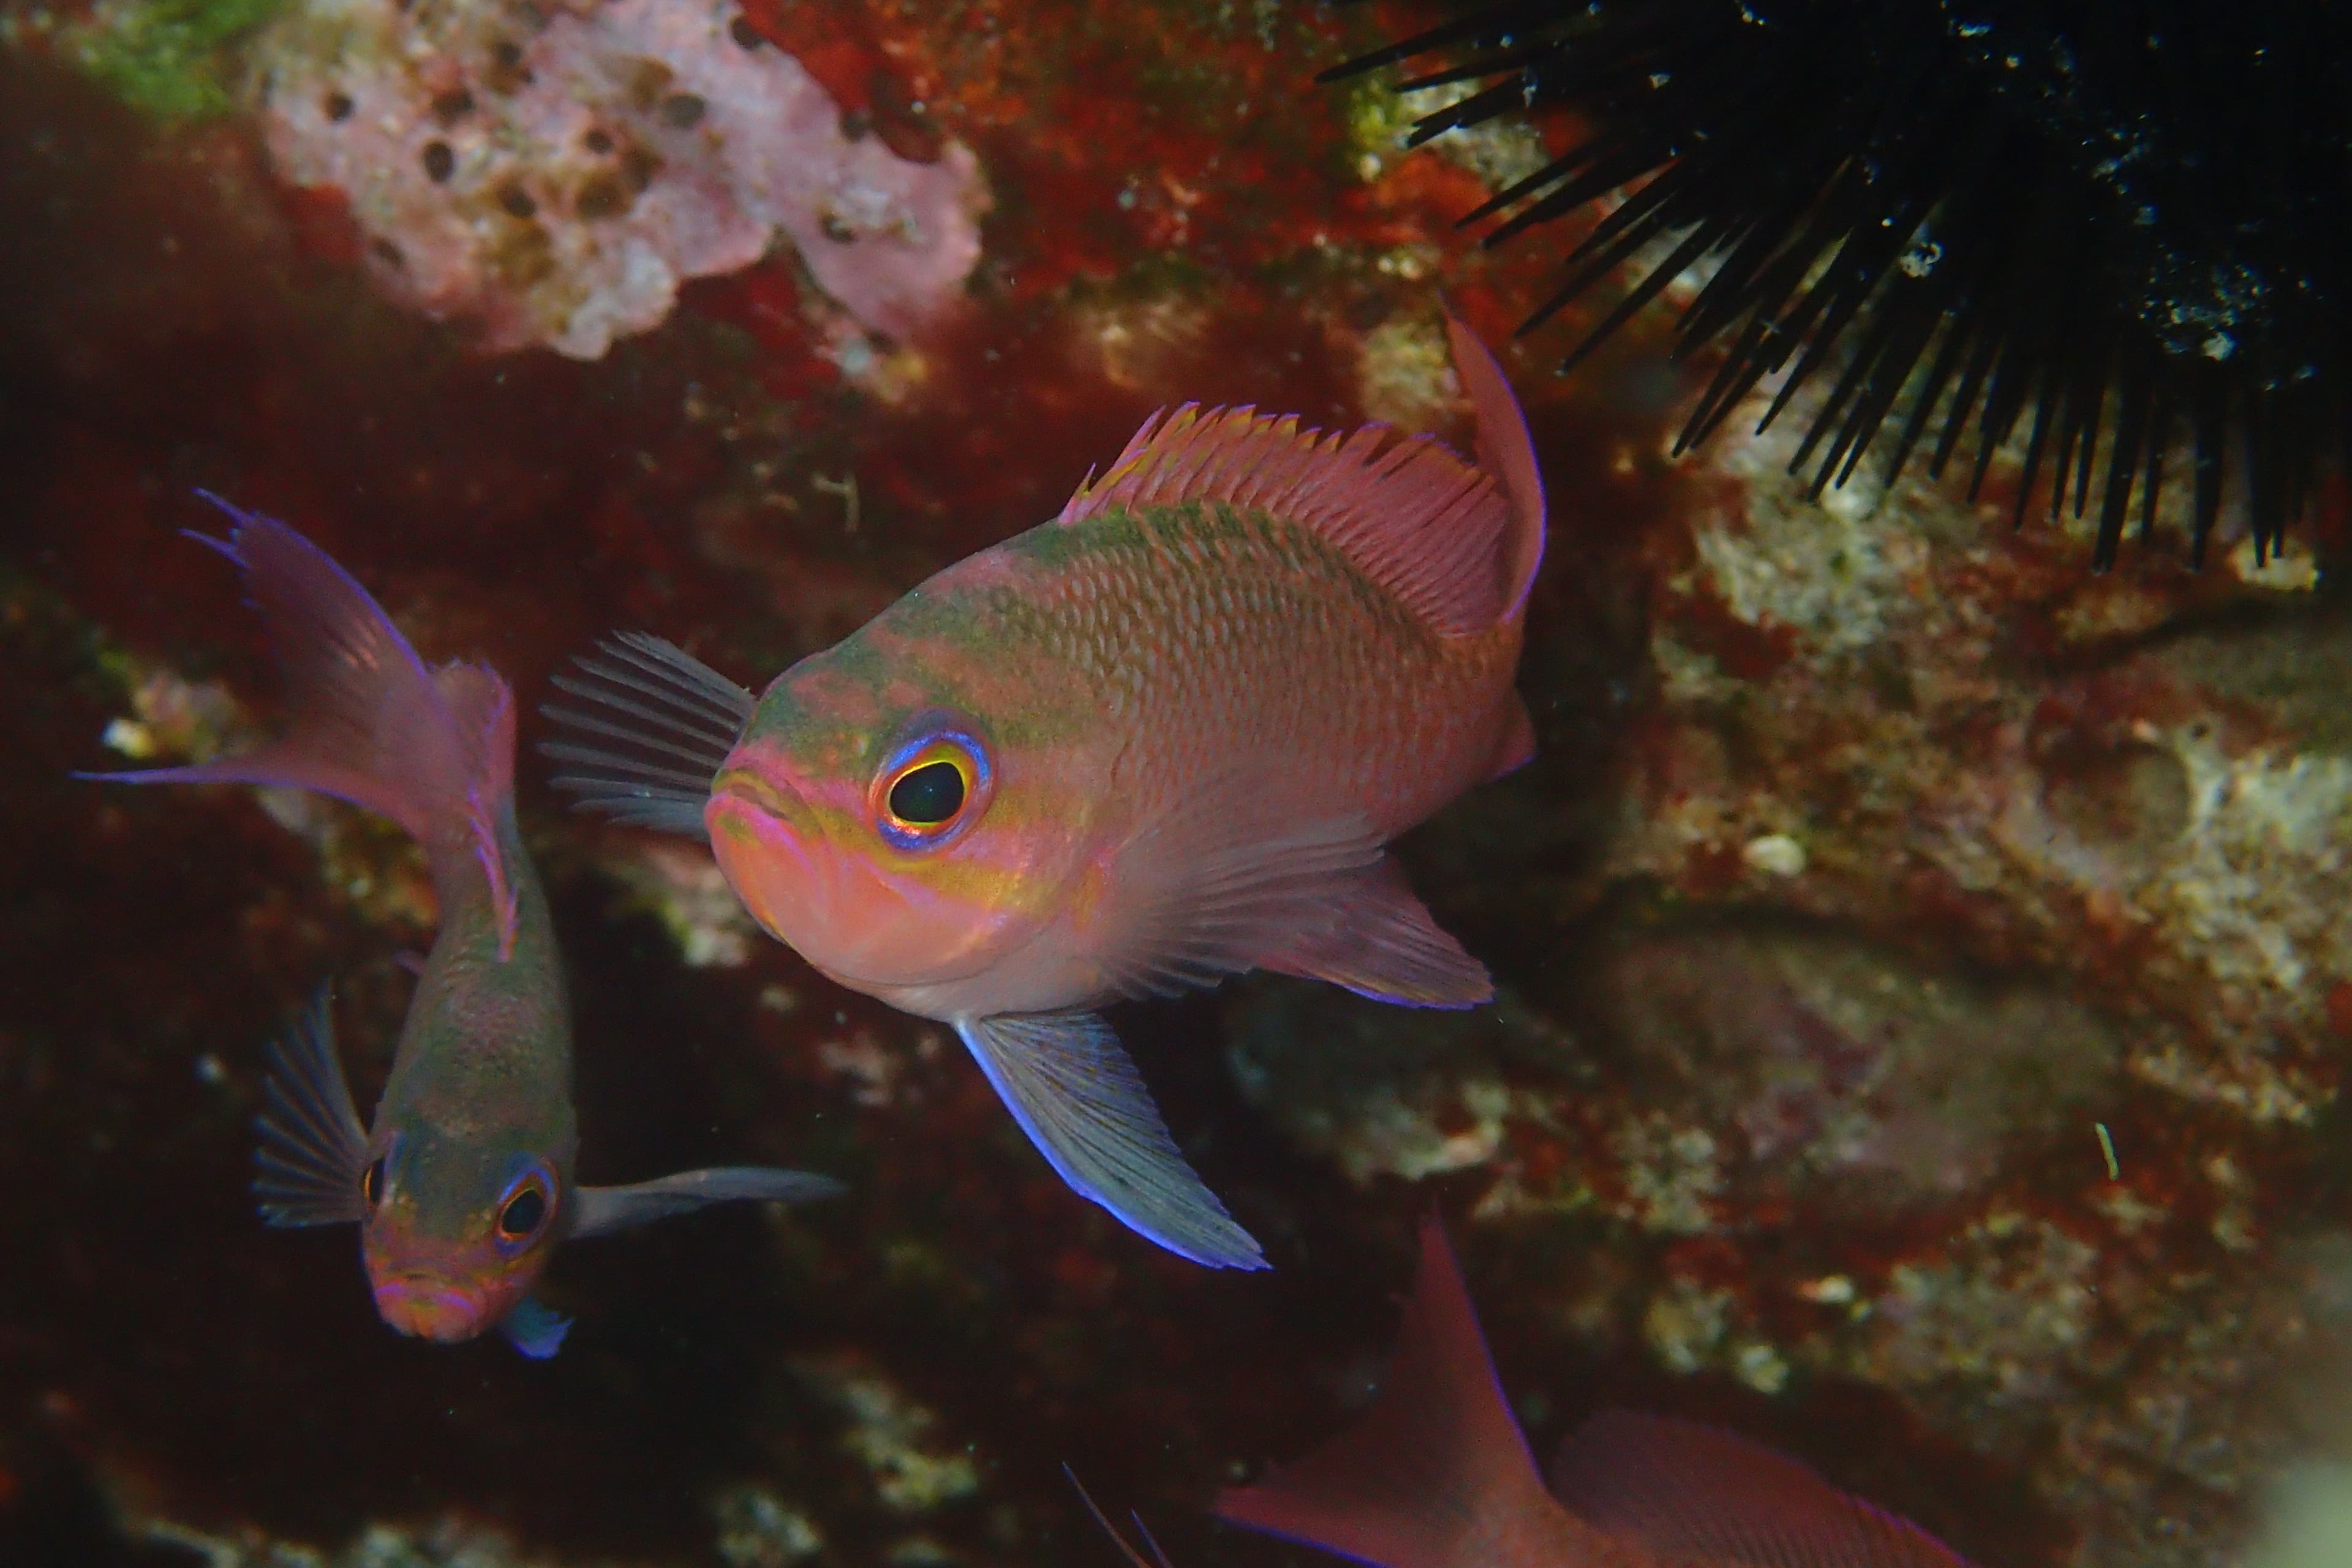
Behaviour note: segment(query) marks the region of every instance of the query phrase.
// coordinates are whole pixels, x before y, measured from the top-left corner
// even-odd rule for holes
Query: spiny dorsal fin
[[[1262,416],[1248,406],[1202,411],[1191,404],[1149,419],[1108,472],[1075,494],[1057,520],[1067,527],[1110,510],[1213,500],[1276,516],[1325,538],[1433,628],[1447,635],[1470,635],[1495,625],[1507,603],[1499,553],[1510,508],[1491,479],[1429,437],[1396,439],[1391,428],[1375,423],[1344,436],[1300,428],[1296,416]]]
[[[1145,422],[1106,474],[1083,482],[1056,521],[1067,527],[1114,510],[1212,500],[1276,515],[1326,538],[1435,629],[1449,636],[1475,634],[1521,612],[1542,552],[1544,508],[1540,480],[1525,423],[1498,364],[1472,333],[1448,313],[1448,333],[1458,374],[1477,417],[1482,470],[1429,437],[1399,437],[1385,425],[1370,424],[1345,436],[1301,427],[1296,416],[1260,416],[1250,406],[1162,411]]]
[[[1969,1568],[1965,1560],[1908,1521],[1836,1489],[1799,1460],[1718,1428],[1611,1410],[1593,1416],[1569,1437],[1553,1461],[1550,1480],[1556,1497],[1587,1521],[1672,1562],[1698,1561],[1718,1568]]]

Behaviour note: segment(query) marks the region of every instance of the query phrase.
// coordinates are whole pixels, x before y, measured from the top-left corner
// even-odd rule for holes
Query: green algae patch
[[[222,113],[235,106],[231,47],[275,17],[288,0],[110,0],[94,9],[78,53],[83,67],[131,107],[162,119],[193,119]]]

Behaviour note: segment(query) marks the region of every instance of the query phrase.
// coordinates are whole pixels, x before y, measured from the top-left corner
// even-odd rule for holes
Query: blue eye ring
[[[878,834],[893,847],[908,853],[935,852],[961,837],[985,812],[992,795],[994,777],[987,746],[968,724],[951,716],[931,715],[917,721],[903,739],[888,750],[869,787],[868,811]]]
[[[501,1258],[513,1258],[538,1244],[549,1232],[558,1206],[558,1188],[553,1170],[543,1161],[534,1161],[506,1185],[492,1210],[492,1241]]]

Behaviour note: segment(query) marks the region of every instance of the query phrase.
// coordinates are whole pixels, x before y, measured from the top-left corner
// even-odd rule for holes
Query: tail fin
[[[512,695],[500,677],[487,668],[454,663],[430,672],[372,597],[334,561],[289,527],[205,494],[234,521],[227,541],[192,534],[240,567],[251,601],[269,626],[286,684],[287,731],[281,737],[239,755],[182,767],[81,776],[126,783],[236,783],[302,788],[335,796],[393,819],[425,847],[445,905],[478,874],[485,879],[500,920],[502,949],[512,943],[513,892],[498,831],[510,803],[514,730]]]
[[[1540,472],[1524,415],[1496,357],[1450,309],[1445,312],[1449,341],[1456,374],[1472,404],[1476,422],[1476,450],[1480,464],[1494,479],[1509,502],[1510,519],[1503,551],[1505,619],[1522,614],[1543,556],[1546,529],[1546,504]]]
[[[1439,1221],[1433,1215],[1422,1227],[1420,1270],[1391,1367],[1372,1407],[1355,1426],[1263,1482],[1223,1493],[1215,1511],[1229,1521],[1393,1568],[1494,1568],[1536,1558],[1512,1549],[1521,1542],[1557,1539],[1558,1526],[1570,1522],[1547,1495],[1527,1444],[1504,1400],[1463,1282]]]

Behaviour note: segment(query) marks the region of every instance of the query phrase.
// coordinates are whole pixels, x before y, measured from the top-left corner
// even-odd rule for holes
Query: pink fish
[[[549,711],[573,737],[545,749],[572,767],[555,782],[623,820],[709,837],[732,889],[760,924],[837,983],[955,1027],[1024,1131],[1071,1187],[1162,1246],[1214,1267],[1264,1268],[1260,1248],[1190,1169],[1098,1008],[1124,998],[1165,996],[1255,967],[1320,979],[1403,1005],[1469,1007],[1492,996],[1487,971],[1435,924],[1383,847],[1468,789],[1528,760],[1534,731],[1512,684],[1545,528],[1541,486],[1527,428],[1498,364],[1457,321],[1454,359],[1478,418],[1481,464],[1374,425],[1340,437],[1240,408],[1158,416],[1050,521],[943,570],[843,642],[786,669],[758,699],[657,638],[622,637],[561,685],[593,706]]]
[[[1835,1489],[1799,1461],[1717,1428],[1621,1412],[1601,1413],[1570,1435],[1554,1459],[1548,1487],[1504,1398],[1443,1226],[1433,1216],[1423,1226],[1421,1267],[1388,1375],[1370,1412],[1334,1440],[1255,1485],[1224,1491],[1216,1508],[1222,1519],[1384,1568],[1968,1568],[1965,1561],[1909,1522]]]
[[[425,848],[441,914],[372,1125],[362,1124],[336,1056],[325,994],[271,1058],[255,1187],[265,1220],[285,1227],[356,1222],[379,1316],[399,1331],[446,1342],[470,1339],[496,1326],[527,1356],[555,1354],[569,1324],[529,1294],[558,1244],[732,1200],[809,1201],[841,1190],[831,1177],[761,1167],[715,1167],[616,1188],[577,1184],[569,1009],[551,914],[513,817],[514,713],[508,684],[489,668],[454,661],[429,670],[373,599],[336,563],[289,528],[210,498],[235,521],[227,542],[194,535],[236,563],[274,636],[289,689],[289,731],[254,751],[194,766],[82,776],[123,783],[242,783],[310,789],[346,800],[394,820]]]

